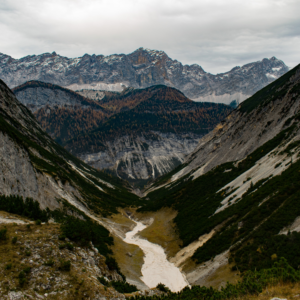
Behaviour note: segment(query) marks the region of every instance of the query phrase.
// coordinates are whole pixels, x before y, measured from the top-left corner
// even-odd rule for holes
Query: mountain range
[[[72,153],[79,157],[92,166],[101,169],[105,169],[129,181],[144,183],[170,171],[181,163],[185,157],[195,148],[200,137],[212,130],[232,109],[224,104],[204,103],[197,103],[187,98],[178,90],[164,86],[155,86],[144,89],[129,88],[119,92],[106,92],[102,100],[92,100],[65,88],[50,84],[36,81],[31,81],[13,89],[17,98],[33,112],[42,127],[52,137]]]
[[[288,67],[280,60],[274,57],[255,62],[249,63],[241,67],[235,67],[227,72],[214,75],[204,71],[198,64],[184,65],[176,60],[171,59],[165,52],[161,51],[140,48],[128,55],[122,54],[116,54],[107,56],[101,55],[86,55],[76,58],[69,58],[58,55],[54,52],[27,56],[20,59],[15,59],[8,55],[0,53],[0,78],[11,88],[18,86],[30,80],[36,80],[54,84],[74,90],[88,89],[116,91],[122,91],[124,87],[144,88],[161,84],[175,88],[181,91],[189,98],[196,101],[225,103],[229,104],[233,101],[241,102],[288,71]]]
[[[87,98],[64,88],[38,82],[31,82],[12,92],[4,82],[0,81],[0,251],[0,296],[13,299],[32,298],[67,299],[79,297],[95,299],[156,299],[160,297],[164,299],[235,299],[239,296],[257,295],[264,291],[269,297],[271,287],[273,296],[283,297],[284,288],[286,297],[293,298],[298,295],[300,278],[300,203],[300,64],[254,94],[233,110],[223,104],[195,103],[173,87],[159,85],[141,89],[128,88],[118,93],[103,93],[100,100]],[[105,150],[106,145],[101,142],[102,137],[109,141],[130,131],[132,136],[126,145],[131,148],[131,142],[148,149],[141,137],[157,130],[159,125],[160,135],[181,134],[188,128],[189,132],[201,135],[195,149],[172,171],[155,179],[137,196],[126,181],[95,169],[67,151],[73,149],[78,156],[88,149]],[[151,290],[143,280],[148,252],[126,241],[127,234],[132,232],[138,223],[143,225],[136,238],[161,246],[166,257],[184,276],[188,286],[178,293],[172,293],[162,284]],[[60,134],[66,149],[54,141],[42,128],[34,116],[42,109],[59,116],[62,108],[79,115],[91,116],[83,110],[99,112],[99,124],[87,132],[79,130],[63,135],[60,130],[49,130],[51,135]],[[18,92],[28,108],[17,99]],[[43,126],[50,127],[45,115]],[[131,170],[122,164],[118,170]],[[62,118],[62,122],[72,122],[71,118]],[[160,278],[156,273],[150,278]],[[63,101],[57,102],[57,94]],[[84,127],[92,124],[83,122]],[[182,126],[183,118],[187,122]]]

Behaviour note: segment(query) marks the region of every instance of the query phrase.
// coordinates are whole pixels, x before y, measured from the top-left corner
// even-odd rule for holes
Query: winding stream
[[[132,231],[126,233],[126,236],[124,240],[127,243],[136,245],[140,247],[144,253],[144,263],[141,270],[142,274],[141,280],[150,288],[156,287],[158,283],[162,283],[166,285],[172,292],[177,292],[184,288],[188,283],[183,275],[177,267],[173,264],[168,261],[165,253],[162,247],[138,236],[137,233],[148,227],[140,222],[133,221],[137,224]]]

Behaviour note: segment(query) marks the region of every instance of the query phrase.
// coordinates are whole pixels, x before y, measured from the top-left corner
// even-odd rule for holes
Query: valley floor
[[[146,279],[144,284],[142,274],[149,279],[154,274],[145,272],[144,268],[150,267],[144,254],[145,249],[141,246],[142,250],[137,246],[131,244],[135,233],[139,234],[136,240],[147,242],[146,238],[160,245],[155,245],[166,253],[170,262],[180,254],[180,250],[175,253],[171,251],[170,245],[178,245],[174,249],[179,249],[180,241],[174,229],[173,219],[177,214],[169,209],[164,209],[157,212],[144,214],[136,213],[135,210],[122,211],[106,221],[115,232],[115,243],[113,250],[122,270],[126,271],[127,281],[131,283],[136,283],[139,288],[144,291],[131,294],[120,294],[111,287],[107,287],[100,283],[97,277],[102,277],[117,281],[119,276],[115,271],[109,271],[105,263],[105,259],[93,246],[88,248],[79,247],[67,240],[60,239],[60,225],[53,223],[39,225],[23,217],[0,211],[0,230],[7,229],[6,238],[0,237],[0,299],[92,299],[96,300],[113,299],[124,299],[133,295],[149,295],[157,292],[148,289],[145,284],[150,285]],[[234,284],[241,279],[236,272],[232,272],[229,264],[220,264],[216,261],[206,265],[207,272],[200,285],[211,286],[219,288],[224,285],[227,280]],[[269,300],[276,297],[283,299],[300,299],[300,283],[280,283],[274,286],[270,286],[258,295],[249,295],[237,298],[239,300]],[[188,272],[196,269],[191,260],[187,258],[187,262],[182,270]],[[128,216],[130,215],[139,222],[133,222]],[[174,271],[169,271],[170,275],[174,275]],[[126,266],[131,266],[127,270]],[[206,268],[202,266],[202,271]]]
[[[145,239],[141,238],[138,233],[148,227],[142,223],[137,221],[134,229],[126,233],[126,238],[123,240],[127,243],[137,245],[143,250],[144,254],[144,263],[142,267],[142,279],[148,287],[152,288],[156,287],[159,283],[165,284],[172,292],[177,292],[183,289],[188,283],[185,277],[175,265],[167,260],[167,257],[163,248],[157,244],[152,243]]]
[[[199,265],[195,264],[191,257],[197,248],[206,242],[213,234],[208,234],[199,238],[199,240],[182,249],[179,247],[182,243],[177,234],[173,220],[177,214],[174,210],[167,208],[154,212],[138,213],[133,209],[120,210],[120,213],[112,216],[108,221],[111,227],[120,237],[114,237],[114,242],[113,251],[123,274],[126,276],[128,282],[135,285],[140,289],[144,290],[150,287],[154,287],[158,282],[154,281],[160,278],[163,282],[163,275],[148,269],[151,264],[145,256],[145,252],[149,255],[149,249],[144,249],[143,244],[150,242],[154,247],[158,246],[164,250],[164,254],[167,259],[167,263],[171,263],[173,267],[180,270],[184,279],[191,285],[211,286],[215,288],[219,288],[225,285],[227,281],[234,284],[240,279],[239,275],[237,271],[232,271],[231,266],[228,262],[228,257],[227,253],[222,254],[213,261],[209,261]],[[127,238],[136,225],[129,217],[129,215],[141,226],[135,236],[137,242]],[[174,288],[173,282],[164,281],[163,283],[173,291],[178,291],[182,288]],[[152,281],[157,283],[151,285]],[[198,247],[193,247],[195,243]]]

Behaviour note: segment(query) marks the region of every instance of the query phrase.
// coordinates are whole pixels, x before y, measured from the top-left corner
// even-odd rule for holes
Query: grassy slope
[[[66,241],[60,240],[61,230],[59,224],[48,224],[36,225],[31,220],[15,215],[0,211],[0,217],[9,219],[10,218],[21,220],[28,224],[18,224],[12,223],[4,225],[0,224],[0,230],[7,228],[6,239],[0,239],[0,299],[6,299],[8,293],[13,291],[17,292],[26,293],[31,299],[38,299],[36,293],[41,296],[48,292],[48,299],[59,300],[76,299],[82,299],[87,297],[94,298],[100,295],[104,297],[112,297],[115,292],[112,288],[106,288],[95,279],[99,274],[95,269],[87,266],[86,259],[90,258],[95,259],[97,267],[101,270],[101,275],[109,278],[116,275],[116,271],[109,271],[105,263],[105,259],[101,254],[93,253],[91,247],[83,246],[71,242],[75,247],[72,249],[63,248],[62,245],[66,244]],[[28,268],[31,268],[25,277],[25,283],[21,285],[19,279],[21,270]],[[61,260],[71,262],[71,266],[70,271],[60,270]],[[93,256],[89,256],[92,252]]]
[[[169,208],[165,208],[160,210],[156,212],[142,213],[135,213],[134,216],[140,220],[146,221],[151,221],[151,224],[145,229],[138,234],[142,237],[146,239],[151,242],[158,244],[164,248],[167,255],[167,257],[173,257],[180,249],[181,241],[178,236],[173,220],[176,216],[177,212]]]

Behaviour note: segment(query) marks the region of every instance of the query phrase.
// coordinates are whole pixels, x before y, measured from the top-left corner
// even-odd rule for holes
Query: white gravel
[[[157,245],[139,237],[138,232],[141,231],[147,227],[140,222],[134,222],[138,225],[131,231],[126,233],[126,236],[124,240],[127,243],[136,245],[140,247],[144,253],[144,263],[141,270],[142,274],[141,280],[150,288],[156,287],[158,283],[162,283],[166,285],[172,292],[177,292],[183,289],[188,283],[184,276],[176,266],[168,261],[164,250],[161,246]]]
[[[19,219],[9,218],[4,217],[0,216],[0,224],[8,224],[12,223],[21,224],[28,224],[28,223],[24,221]]]

